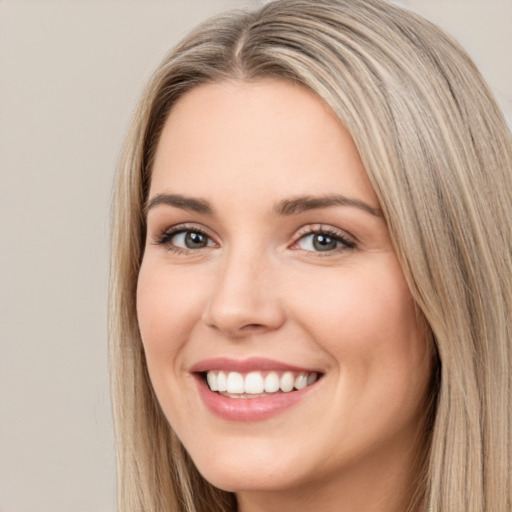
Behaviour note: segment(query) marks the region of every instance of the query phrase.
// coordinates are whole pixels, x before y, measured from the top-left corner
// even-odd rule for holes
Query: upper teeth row
[[[296,373],[288,371],[280,375],[274,371],[269,372],[265,377],[261,372],[256,371],[244,374],[239,372],[207,371],[207,381],[209,386],[212,391],[226,392],[232,394],[251,394],[272,393],[279,391],[289,392],[295,389],[299,390],[311,384],[316,381],[318,376],[316,372],[308,373]]]

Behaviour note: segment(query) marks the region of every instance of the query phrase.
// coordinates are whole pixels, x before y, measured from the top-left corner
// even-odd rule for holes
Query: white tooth
[[[261,373],[257,372],[251,372],[246,375],[245,380],[245,393],[254,394],[258,394],[263,393],[264,389],[264,381]]]
[[[280,380],[280,387],[283,392],[288,392],[292,390],[294,386],[294,380],[295,380],[292,372],[285,372],[282,376]]]
[[[208,373],[207,371],[207,381],[209,386],[212,391],[218,391],[218,388],[217,377],[213,371],[209,371]]]
[[[236,372],[229,372],[227,379],[227,387],[226,391],[229,393],[244,393],[244,378],[240,373]]]
[[[264,387],[265,392],[272,393],[273,393],[279,390],[279,377],[277,373],[275,372],[271,372],[266,376],[265,380]]]
[[[310,385],[316,381],[318,376],[316,372],[312,372],[314,373],[309,374],[307,378],[307,385]]]
[[[307,385],[307,374],[301,374],[297,376],[294,383],[294,387],[298,390],[305,388]]]
[[[217,387],[219,392],[225,392],[227,389],[227,378],[225,372],[221,371],[220,371],[217,376]]]

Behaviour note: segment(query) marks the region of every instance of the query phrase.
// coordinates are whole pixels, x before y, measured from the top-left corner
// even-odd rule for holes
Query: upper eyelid
[[[358,239],[348,231],[328,224],[320,224],[315,223],[313,224],[308,224],[296,230],[294,237],[295,241],[299,240],[302,237],[310,234],[321,233],[326,233],[339,236],[343,238],[349,239],[355,243],[358,243]]]
[[[191,231],[196,231],[206,235],[210,237],[215,238],[216,234],[212,234],[212,230],[200,224],[184,222],[168,226],[162,229],[155,230],[157,234],[162,234],[171,233],[176,234],[180,232]]]

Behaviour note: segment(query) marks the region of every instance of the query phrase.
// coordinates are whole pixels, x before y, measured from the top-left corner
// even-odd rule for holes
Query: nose
[[[276,273],[267,259],[255,253],[233,251],[215,271],[218,272],[218,278],[214,281],[215,285],[202,317],[204,323],[211,328],[219,331],[231,338],[240,338],[255,334],[260,334],[278,329],[285,321],[285,311],[278,292],[279,284],[276,279]]]

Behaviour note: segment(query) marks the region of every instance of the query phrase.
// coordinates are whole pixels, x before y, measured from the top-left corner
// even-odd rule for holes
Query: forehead
[[[211,195],[216,187],[222,185],[234,192],[240,187],[249,187],[254,191],[261,190],[269,194],[285,188],[291,193],[332,193],[332,187],[344,188],[341,192],[376,200],[356,147],[349,133],[321,99],[304,87],[282,81],[265,80],[256,82],[224,82],[200,86],[190,91],[177,102],[166,121],[157,149],[150,191],[157,193],[169,188],[178,193],[194,188],[198,194]]]

